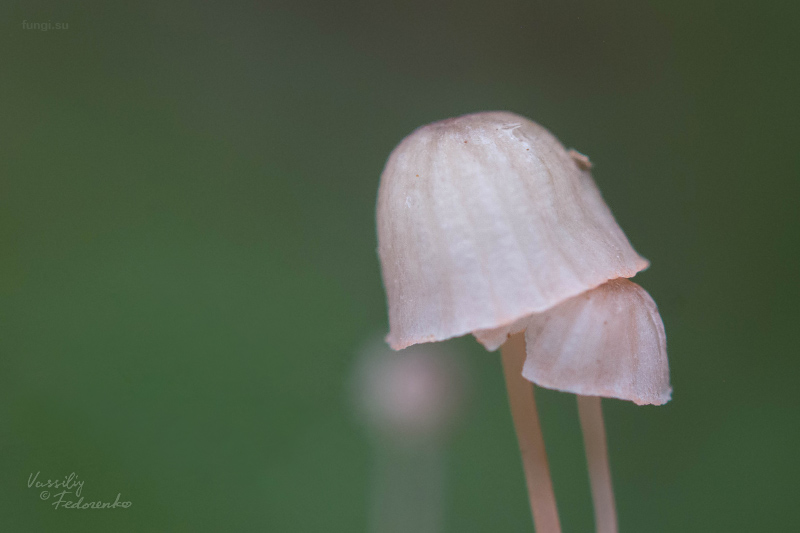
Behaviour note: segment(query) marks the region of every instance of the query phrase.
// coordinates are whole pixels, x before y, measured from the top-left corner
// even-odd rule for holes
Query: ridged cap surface
[[[631,277],[649,264],[633,250],[602,198],[584,162],[575,160],[555,137],[544,128],[521,116],[507,112],[486,112],[462,116],[421,127],[403,140],[390,155],[381,177],[377,209],[379,252],[389,308],[390,332],[386,339],[395,350],[421,342],[437,341],[478,331],[503,327],[534,312],[545,311],[571,297],[618,277]]]
[[[664,326],[655,303],[647,292],[638,285],[626,279],[616,279],[565,301],[545,312],[533,314],[526,323],[525,334],[527,356],[522,373],[523,377],[543,387],[589,396],[611,397],[632,401],[637,404],[662,405],[670,400],[671,392]]]

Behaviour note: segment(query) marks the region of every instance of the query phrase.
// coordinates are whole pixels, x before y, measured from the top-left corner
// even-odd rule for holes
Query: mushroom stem
[[[378,453],[373,475],[375,476],[370,493],[372,504],[369,532],[374,533],[438,533],[442,531],[443,518],[444,464],[441,446],[433,440],[417,446],[400,447],[384,441],[378,443]]]
[[[596,528],[597,533],[617,533],[618,529],[617,517],[608,456],[606,433],[603,420],[600,397],[577,395],[578,410],[581,423],[593,498]]]
[[[532,383],[523,378],[521,374],[526,355],[524,332],[511,336],[503,345],[501,350],[505,377],[513,419],[521,452],[536,533],[561,533],[561,528],[546,453],[544,442],[535,401]]]

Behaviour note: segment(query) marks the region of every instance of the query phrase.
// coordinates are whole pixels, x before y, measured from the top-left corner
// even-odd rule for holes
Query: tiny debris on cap
[[[594,166],[590,161],[589,157],[573,149],[569,149],[568,153],[572,159],[576,162],[577,166],[582,170],[589,170]]]

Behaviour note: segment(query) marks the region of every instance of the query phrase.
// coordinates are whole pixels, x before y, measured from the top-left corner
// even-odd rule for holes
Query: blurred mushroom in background
[[[447,439],[458,418],[466,384],[466,373],[462,359],[455,357],[446,346],[434,345],[417,346],[394,352],[378,336],[362,348],[356,369],[353,390],[358,416],[369,432],[374,451],[373,472],[370,490],[371,510],[369,529],[370,533],[437,533],[443,531],[445,478],[444,452]]]

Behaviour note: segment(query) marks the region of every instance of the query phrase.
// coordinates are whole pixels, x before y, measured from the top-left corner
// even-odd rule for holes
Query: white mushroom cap
[[[576,161],[551,133],[534,122],[509,112],[486,112],[462,116],[421,127],[403,140],[390,156],[381,177],[377,210],[379,250],[389,309],[390,332],[386,339],[395,350],[423,342],[438,341],[474,332],[508,326],[532,313],[541,312],[614,278],[631,277],[648,266],[648,262],[635,252],[604,202],[588,170],[588,161]]]
[[[565,301],[547,311],[531,315],[524,324],[527,356],[522,373],[523,377],[541,386],[587,396],[610,397],[633,401],[637,404],[664,404],[670,400],[671,392],[664,326],[655,303],[647,292],[637,284],[625,279],[616,279]]]
[[[372,341],[362,349],[354,384],[358,409],[370,426],[380,434],[410,444],[442,437],[456,420],[461,403],[466,380],[465,370],[460,358],[455,357],[445,346],[437,345],[415,346],[398,352],[390,350],[384,342]]]

